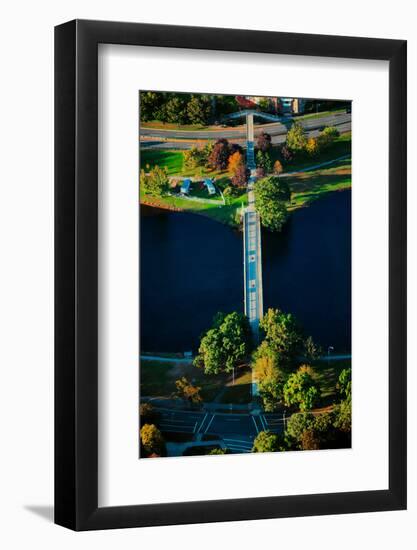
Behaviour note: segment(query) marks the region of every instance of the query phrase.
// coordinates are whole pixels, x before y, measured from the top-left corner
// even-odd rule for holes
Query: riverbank
[[[281,177],[285,176],[291,190],[291,201],[287,210],[292,211],[307,207],[317,200],[333,192],[340,192],[351,188],[351,158],[336,160],[334,164],[313,170],[306,170],[291,174],[282,173]],[[181,212],[188,212],[204,216],[231,227],[237,228],[241,226],[241,209],[247,206],[248,202],[246,194],[236,197],[228,197],[225,205],[219,201],[207,202],[200,202],[173,196],[155,197],[147,196],[141,192],[140,203],[153,208]]]

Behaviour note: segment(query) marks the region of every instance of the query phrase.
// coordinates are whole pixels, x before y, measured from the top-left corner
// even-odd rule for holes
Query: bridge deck
[[[250,197],[249,206],[244,212],[243,217],[244,239],[244,299],[245,313],[249,320],[255,340],[258,340],[259,334],[259,322],[263,314],[262,264],[261,253],[261,235],[259,215],[251,202],[253,192],[250,190]]]

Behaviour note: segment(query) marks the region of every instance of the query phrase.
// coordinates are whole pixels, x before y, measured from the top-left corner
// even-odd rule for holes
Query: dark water
[[[242,234],[218,223],[198,215],[159,211],[141,206],[141,351],[185,351],[197,348],[200,334],[208,328],[216,311],[243,311],[243,249]],[[285,230],[280,234],[262,233],[264,308],[277,307],[295,314],[308,334],[324,347],[334,346],[335,353],[351,351],[351,192],[346,191],[331,194],[306,208],[294,212]]]

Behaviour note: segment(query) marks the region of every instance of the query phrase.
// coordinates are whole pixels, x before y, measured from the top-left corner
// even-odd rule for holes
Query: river
[[[188,213],[163,211],[141,205],[140,296],[140,345],[141,351],[159,352],[196,350],[200,335],[210,326],[213,315],[218,311],[243,311],[243,250],[242,233],[204,217]],[[332,193],[316,201],[309,208],[303,208],[292,213],[290,220],[281,234],[262,231],[262,248],[264,308],[275,307],[294,313],[304,328],[306,335],[311,335],[325,350],[329,346],[334,346],[334,353],[351,352],[351,191]]]

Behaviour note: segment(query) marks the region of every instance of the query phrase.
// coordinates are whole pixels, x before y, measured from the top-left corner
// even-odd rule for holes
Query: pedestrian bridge
[[[248,318],[255,341],[259,342],[259,324],[263,314],[262,264],[261,249],[261,232],[259,215],[254,206],[254,195],[251,182],[249,186],[248,199],[249,197],[249,205],[243,212],[244,272],[244,308],[245,314]]]

